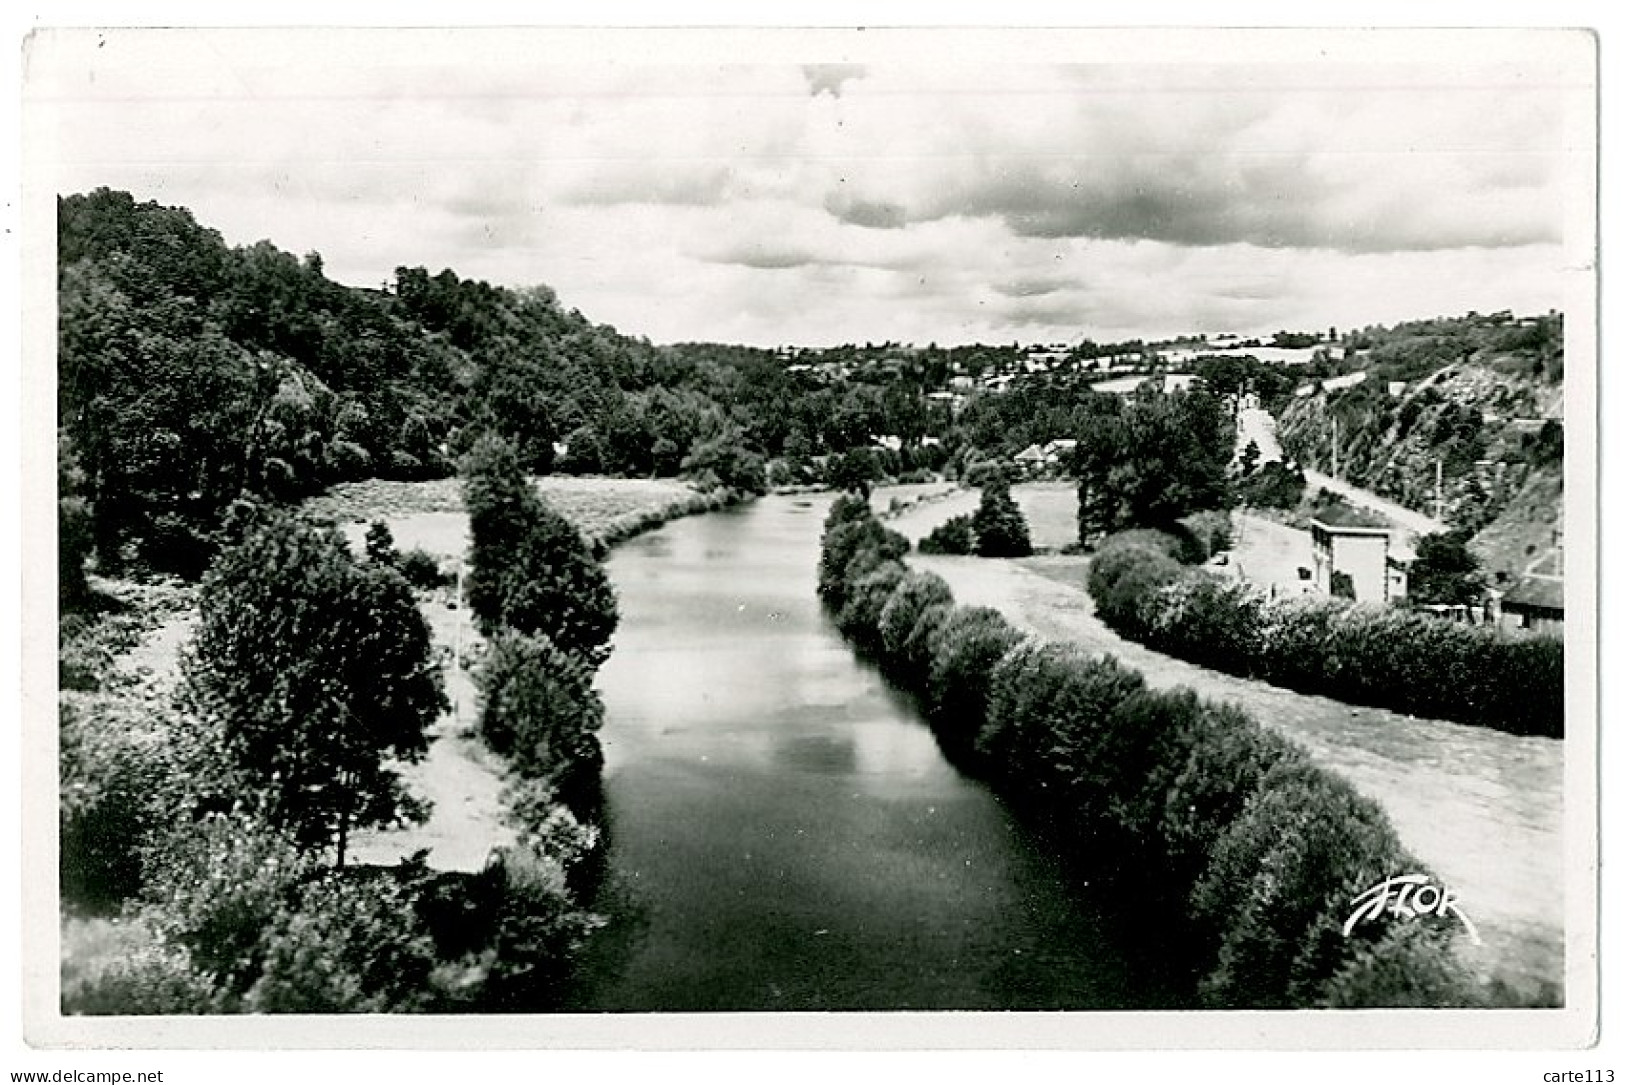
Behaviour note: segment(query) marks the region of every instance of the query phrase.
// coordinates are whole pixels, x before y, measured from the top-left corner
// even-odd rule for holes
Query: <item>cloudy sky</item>
[[[25,158],[41,191],[68,193],[105,185],[189,209],[235,244],[267,238],[285,250],[322,253],[329,276],[354,285],[380,285],[406,264],[517,286],[544,283],[589,317],[659,342],[700,339],[755,343],[1041,341],[1341,327],[1436,314],[1563,307],[1564,291],[1589,262],[1590,42],[1560,33],[1419,35],[999,34],[535,35],[518,32],[64,32],[35,38],[26,64]]]

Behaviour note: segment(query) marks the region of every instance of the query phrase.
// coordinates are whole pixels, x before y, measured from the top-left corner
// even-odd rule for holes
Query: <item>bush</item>
[[[1112,628],[1170,654],[1237,675],[1255,677],[1308,693],[1523,734],[1563,735],[1563,645],[1559,638],[1511,634],[1493,628],[1442,621],[1429,615],[1317,595],[1267,599],[1256,588],[1178,565],[1167,553],[1176,546],[1137,532],[1107,540],[1090,565],[1089,588],[1099,615]]]
[[[993,771],[1024,793],[1040,796],[1066,796],[1080,822],[1104,811],[1092,798],[1100,792],[1100,781],[1116,770],[1102,760],[1103,736],[1112,712],[1128,697],[1144,689],[1143,678],[1107,657],[1096,658],[1074,645],[1025,643],[1015,646],[993,666],[987,679],[989,690],[985,722],[976,738],[976,750]]]
[[[1127,539],[1115,545],[1103,545],[1091,561],[1088,574],[1088,587],[1100,619],[1113,629],[1130,636],[1142,635],[1145,629],[1144,600],[1159,589],[1179,578],[1182,568],[1178,562],[1153,542]]]
[[[569,988],[572,964],[587,936],[604,924],[601,918],[577,907],[568,891],[566,867],[554,857],[533,846],[522,844],[499,851],[481,874],[471,894],[475,899],[497,901],[490,946],[481,954],[482,987],[481,1008],[503,1012],[532,1012],[557,1008]]]
[[[364,881],[329,873],[301,886],[296,904],[280,913],[260,938],[261,972],[243,996],[241,1011],[253,1013],[370,1013],[423,1011],[434,1007],[432,979],[437,963],[431,938],[417,916],[418,889],[387,874],[370,876]]]
[[[823,534],[826,538],[834,529],[842,524],[860,522],[871,519],[874,515],[867,499],[856,494],[843,492],[835,498],[830,507],[823,525]]]
[[[967,514],[953,516],[939,525],[919,541],[918,548],[922,554],[969,555],[975,550],[976,536],[971,524],[971,517]]]
[[[477,678],[481,693],[479,724],[482,738],[497,753],[510,759],[517,772],[549,784],[571,808],[583,813],[591,807],[603,758],[596,734],[603,720],[603,704],[592,686],[592,671],[578,658],[559,650],[545,637],[506,632],[493,638]]]
[[[397,569],[412,587],[419,590],[430,591],[449,585],[453,579],[451,575],[443,572],[439,561],[435,556],[420,548],[414,548],[400,554],[396,562]]]
[[[993,609],[952,607],[947,589],[856,543],[865,526],[846,522],[826,535],[825,569],[844,568],[842,626],[859,641],[880,646],[882,667],[920,694],[945,752],[991,778],[1006,795],[1049,822],[1048,839],[1089,858],[1089,878],[1123,879],[1147,915],[1182,921],[1176,953],[1193,959],[1191,986],[1206,1005],[1267,1008],[1324,1005],[1466,1005],[1480,997],[1452,952],[1446,923],[1371,921],[1342,936],[1353,897],[1397,872],[1426,873],[1406,854],[1379,808],[1232,706],[1206,703],[1189,690],[1148,691],[1140,674],[1072,645],[1028,642]],[[1142,533],[1104,545],[1091,571],[1091,583],[1137,622],[1139,605],[1158,606],[1147,626],[1169,642],[1199,643],[1210,627],[1224,630],[1234,586],[1185,582],[1172,552],[1181,544],[1167,535]],[[1304,632],[1264,624],[1256,637],[1227,634],[1216,654],[1238,660],[1261,644],[1291,644]],[[1380,948],[1415,966],[1411,981],[1376,957]]]
[[[884,605],[877,622],[880,647],[888,660],[906,667],[911,662],[907,657],[908,643],[924,611],[935,606],[950,606],[953,600],[951,590],[945,580],[933,573],[908,572]]]
[[[208,976],[194,969],[184,948],[163,941],[141,917],[129,917],[115,927],[117,943],[85,961],[76,961],[65,951],[61,995],[61,1009],[64,1015],[192,1015],[217,1012],[216,991]]]
[[[1199,555],[1191,563],[1204,562],[1219,552],[1231,549],[1234,535],[1232,517],[1227,509],[1195,513],[1182,518],[1179,523],[1197,545]]]
[[[843,605],[836,617],[836,625],[851,639],[868,648],[879,648],[879,626],[882,613],[893,593],[905,579],[908,571],[897,561],[886,561],[866,568],[861,553],[848,568],[856,579],[849,585]]]
[[[1273,1008],[1313,1004],[1363,940],[1378,937],[1385,923],[1381,920],[1364,923],[1345,939],[1340,928],[1356,895],[1391,875],[1421,870],[1418,864],[1405,853],[1379,807],[1355,793],[1349,784],[1301,759],[1287,757],[1269,769],[1240,815],[1216,841],[1208,868],[1192,892],[1192,918],[1217,933],[1218,959],[1201,986],[1204,1000],[1215,1006]]]
[[[956,751],[970,751],[984,723],[989,690],[987,677],[1000,659],[1023,639],[996,610],[984,606],[955,609],[934,632],[930,641],[931,660],[926,695],[931,720],[946,744]]]
[[[368,561],[383,565],[395,566],[398,558],[392,531],[384,520],[375,520],[369,526],[365,534],[365,552]]]
[[[861,574],[850,568],[861,556],[870,569],[888,560],[899,560],[908,552],[909,544],[905,537],[884,527],[870,514],[862,519],[840,523],[826,534],[821,552],[818,587],[819,594],[830,608],[838,614],[844,603],[849,581]]]
[[[60,707],[60,883],[63,900],[98,908],[115,904],[139,892],[142,870],[141,855],[153,830],[163,825],[169,813],[156,807],[170,769],[162,736],[65,701]]]

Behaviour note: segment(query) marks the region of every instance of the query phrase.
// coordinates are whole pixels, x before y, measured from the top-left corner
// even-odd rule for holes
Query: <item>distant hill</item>
[[[1507,313],[1367,330],[1350,337],[1349,355],[1339,366],[1345,373],[1366,372],[1367,379],[1355,385],[1295,397],[1281,410],[1278,433],[1288,456],[1313,469],[1330,471],[1335,419],[1338,475],[1417,511],[1435,513],[1436,483],[1442,495],[1442,519],[1469,532],[1487,570],[1516,579],[1538,552],[1552,545],[1553,530],[1562,524],[1563,419],[1562,317],[1554,314],[1517,320]]]

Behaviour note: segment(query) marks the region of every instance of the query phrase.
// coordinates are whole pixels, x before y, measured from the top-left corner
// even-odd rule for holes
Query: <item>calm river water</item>
[[[609,869],[595,906],[612,921],[596,940],[570,1008],[627,1011],[682,1010],[1144,1008],[1170,1004],[1152,948],[1136,944],[1089,910],[1080,875],[1049,859],[985,788],[948,765],[911,702],[860,661],[821,612],[814,591],[819,532],[830,498],[776,496],[736,510],[684,519],[618,547],[609,562],[622,614],[613,654],[598,678],[604,697]]]

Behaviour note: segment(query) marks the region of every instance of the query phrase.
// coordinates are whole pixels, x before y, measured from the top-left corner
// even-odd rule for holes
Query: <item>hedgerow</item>
[[[1166,548],[1139,532],[1108,539],[1092,562],[1088,585],[1102,620],[1122,634],[1167,653],[1215,669],[1345,701],[1528,735],[1562,737],[1564,712],[1563,647],[1561,639],[1444,621],[1423,613],[1320,596],[1269,597],[1257,586],[1176,564]]]
[[[1174,937],[1195,962],[1188,998],[1213,1007],[1422,1006],[1479,1005],[1490,1001],[1453,954],[1453,919],[1376,917],[1343,934],[1353,897],[1392,875],[1426,872],[1403,847],[1381,809],[1233,706],[1206,702],[1188,690],[1151,691],[1137,672],[1072,645],[1039,643],[1025,637],[989,607],[954,607],[947,586],[904,570],[876,524],[845,514],[826,530],[820,589],[827,602],[838,598],[840,627],[902,685],[918,695],[943,748],[1045,824],[1051,846],[1088,858],[1090,879],[1131,879],[1142,900],[1185,920]],[[1146,613],[1143,628],[1172,642],[1188,633],[1169,616],[1181,608],[1208,622],[1228,594],[1201,584],[1169,593],[1167,585],[1182,585],[1177,538],[1138,532],[1104,547],[1092,573],[1104,595],[1130,616],[1146,591],[1169,595],[1166,612]],[[1271,634],[1288,644],[1301,630],[1266,630],[1226,640],[1224,651],[1239,659],[1252,641]]]

